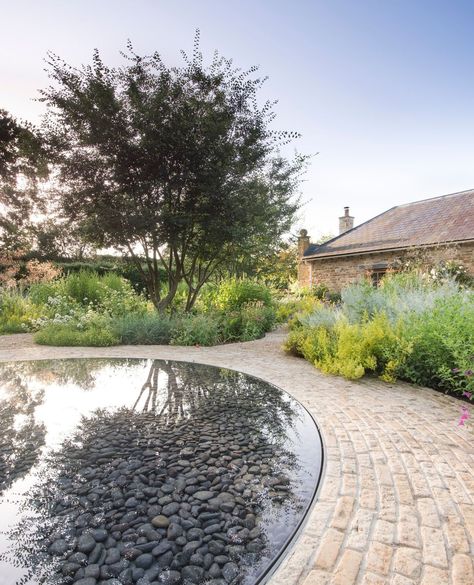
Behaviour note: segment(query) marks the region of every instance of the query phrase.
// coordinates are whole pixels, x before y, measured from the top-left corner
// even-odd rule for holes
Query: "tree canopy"
[[[30,223],[32,212],[40,202],[38,195],[38,182],[47,177],[48,173],[47,159],[40,135],[30,124],[22,124],[4,110],[0,109],[0,249],[5,252],[28,248],[31,242]]]
[[[48,107],[45,129],[59,170],[58,183],[62,209],[69,219],[80,224],[88,239],[98,246],[115,248],[132,257],[144,274],[151,299],[160,311],[170,305],[180,282],[185,281],[189,290],[187,308],[191,308],[201,287],[221,265],[236,255],[255,253],[280,237],[290,228],[299,205],[296,193],[306,158],[297,154],[292,161],[279,155],[279,146],[297,137],[298,133],[272,130],[273,102],[258,105],[258,94],[264,80],[256,75],[257,67],[244,71],[234,68],[231,61],[216,54],[210,66],[204,65],[197,35],[192,58],[183,53],[184,65],[177,67],[166,66],[158,53],[148,56],[138,56],[129,43],[122,67],[107,67],[96,50],[91,65],[73,68],[53,54],[48,60],[52,85],[41,93]],[[161,281],[161,265],[167,270],[167,284]],[[145,269],[140,260],[140,255],[145,255]]]

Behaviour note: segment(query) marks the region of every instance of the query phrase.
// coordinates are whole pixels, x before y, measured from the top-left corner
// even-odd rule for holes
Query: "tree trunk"
[[[163,313],[171,304],[176,294],[178,287],[179,279],[172,279],[169,285],[169,289],[167,294],[164,298],[160,299],[152,299],[153,302],[158,312]]]

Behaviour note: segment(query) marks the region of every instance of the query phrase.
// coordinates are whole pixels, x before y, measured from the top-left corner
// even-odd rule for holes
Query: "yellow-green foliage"
[[[367,320],[361,323],[351,324],[345,318],[341,317],[332,328],[323,326],[311,327],[302,327],[291,332],[284,348],[290,352],[302,356],[326,373],[330,374],[341,375],[349,379],[359,379],[367,372],[377,373],[383,379],[387,381],[393,381],[397,370],[409,354],[411,350],[411,344],[404,339],[398,326],[393,326],[384,313],[379,313],[371,320]]]
[[[278,304],[276,312],[276,316],[277,322],[282,323],[288,322],[291,329],[298,326],[299,322],[299,318],[313,313],[322,303],[321,301],[314,296],[308,294],[296,299],[292,298],[286,299],[282,299]]]
[[[367,371],[375,372],[383,379],[387,381],[395,381],[395,373],[397,369],[404,361],[411,350],[411,344],[404,340],[398,327],[392,325],[384,313],[375,314],[373,320],[368,320],[360,324],[349,324],[345,319],[341,319],[335,326],[335,333],[337,340],[337,348],[333,362],[321,362],[320,367],[330,373],[340,374],[351,379],[360,378]]]
[[[15,333],[28,331],[31,327],[32,323],[41,316],[41,310],[19,291],[13,290],[0,290],[0,334],[5,333]]]
[[[359,378],[367,372],[375,373],[388,382],[398,378],[414,383],[467,396],[474,395],[474,292],[466,285],[460,286],[455,280],[447,278],[435,282],[425,275],[414,272],[387,276],[377,289],[367,280],[349,286],[342,291],[342,302],[338,304],[323,303],[309,312],[297,312],[290,321],[291,332],[285,346],[287,351],[304,357],[323,371],[353,379]]]

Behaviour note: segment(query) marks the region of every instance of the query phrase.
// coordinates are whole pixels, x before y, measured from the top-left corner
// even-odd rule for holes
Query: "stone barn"
[[[370,276],[376,285],[388,269],[395,269],[412,257],[428,267],[450,259],[463,265],[470,274],[474,275],[474,189],[397,206],[359,225],[354,227],[354,217],[350,216],[349,207],[344,207],[344,215],[339,218],[340,235],[320,245],[312,244],[306,230],[301,230],[298,242],[299,261],[298,272],[299,283],[303,286],[326,285],[332,291],[339,291],[346,285],[366,276]]]

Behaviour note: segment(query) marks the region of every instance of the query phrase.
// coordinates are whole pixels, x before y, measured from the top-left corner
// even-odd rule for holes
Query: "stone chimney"
[[[304,253],[309,246],[310,244],[310,238],[306,229],[300,229],[300,234],[298,238],[298,258],[302,258]]]
[[[311,267],[309,263],[303,259],[304,252],[307,250],[310,244],[310,238],[306,229],[301,229],[298,238],[298,282],[300,286],[311,287]]]
[[[340,217],[339,218],[339,234],[342,234],[346,232],[354,227],[354,217],[349,215],[349,207],[345,206],[347,207],[344,207],[344,216]]]

